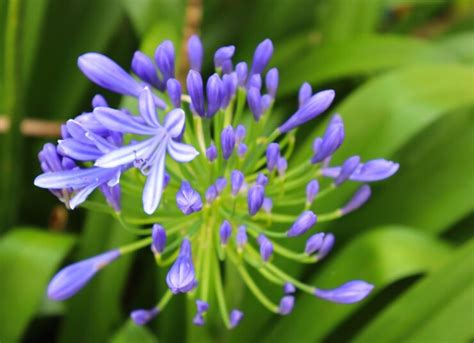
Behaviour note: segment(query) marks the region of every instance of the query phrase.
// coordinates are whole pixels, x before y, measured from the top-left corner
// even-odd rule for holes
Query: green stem
[[[214,268],[215,274],[214,272],[215,289],[218,305],[221,315],[226,327],[229,329],[231,328],[229,317],[222,284],[222,279],[220,269],[220,267],[216,259],[214,257]]]
[[[122,255],[138,250],[142,248],[150,245],[152,241],[152,237],[147,237],[147,238],[134,242],[125,246],[120,247],[119,250]]]
[[[170,290],[167,290],[163,297],[162,298],[159,302],[156,307],[159,311],[162,311],[166,306],[172,298],[173,294]]]

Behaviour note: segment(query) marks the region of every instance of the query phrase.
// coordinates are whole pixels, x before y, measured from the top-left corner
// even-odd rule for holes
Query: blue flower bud
[[[192,323],[197,326],[202,326],[206,323],[205,322],[203,315],[199,313],[195,313],[197,314],[193,317]]]
[[[261,97],[261,104],[263,111],[263,112],[267,111],[270,107],[272,103],[272,97],[268,94],[266,94]]]
[[[324,112],[331,104],[335,96],[335,92],[332,90],[325,90],[327,91],[322,91],[315,94],[295,113],[284,123],[278,128],[281,133],[285,133],[313,119],[317,116]]]
[[[335,180],[335,185],[339,186],[349,178],[359,165],[360,161],[360,157],[358,156],[353,156],[345,160],[342,166],[339,174]]]
[[[159,311],[157,308],[154,308],[149,310],[141,309],[135,310],[130,313],[130,317],[136,325],[145,325],[157,315],[158,315]]]
[[[246,227],[242,225],[243,226],[239,226],[237,231],[236,238],[238,249],[242,250],[247,243],[248,242],[248,238],[247,234]]]
[[[354,181],[367,182],[379,181],[387,178],[392,176],[397,172],[399,168],[399,164],[394,162],[383,159],[376,159],[367,162],[363,164],[351,175],[350,179]]]
[[[286,171],[288,168],[288,163],[286,159],[284,157],[280,156],[278,159],[277,166],[278,173],[280,177],[283,177],[285,175]]]
[[[254,88],[259,89],[257,90],[261,91],[262,85],[262,79],[260,74],[254,74],[249,78],[247,86],[247,89]]]
[[[209,203],[211,203],[217,198],[218,194],[218,193],[217,189],[215,185],[211,185],[207,190],[206,193],[205,198],[206,196],[206,201]]]
[[[271,97],[273,99],[275,99],[279,81],[279,74],[277,69],[275,68],[271,68],[266,75],[266,86],[268,93]]]
[[[247,145],[243,143],[240,143],[237,148],[237,153],[239,157],[243,157],[246,153],[248,148],[247,149]]]
[[[291,294],[295,293],[296,290],[294,285],[292,283],[286,282],[283,287],[283,290],[285,294]]]
[[[223,158],[226,160],[228,160],[232,154],[235,144],[235,137],[233,128],[230,125],[228,126],[222,130],[221,135],[221,143]]]
[[[236,144],[240,144],[242,142],[246,135],[246,127],[241,124],[240,124],[236,127],[235,132],[235,134]]]
[[[181,97],[182,93],[181,86],[178,80],[172,78],[167,81],[166,86],[168,94],[170,98],[171,102],[175,108],[180,108],[181,106]]]
[[[222,99],[221,108],[223,109],[227,108],[230,102],[235,95],[236,94],[237,86],[237,77],[235,73],[229,73],[231,74],[227,74],[223,75],[222,80]]]
[[[277,166],[278,160],[280,157],[280,147],[278,143],[273,143],[269,144],[266,150],[266,153],[267,167],[269,171],[273,171]]]
[[[302,213],[293,224],[290,228],[287,233],[288,237],[292,237],[302,235],[314,225],[315,225],[317,220],[317,217],[312,211],[308,210]]]
[[[258,242],[260,246],[260,254],[263,260],[263,261],[267,262],[269,260],[273,253],[273,245],[271,241],[266,238],[267,237],[262,234],[260,234],[257,239]]]
[[[140,51],[136,51],[133,57],[131,67],[133,72],[142,80],[152,86],[159,89],[163,89],[163,86],[157,75],[155,67],[152,60],[146,55]]]
[[[295,300],[294,296],[289,295],[285,295],[281,300],[279,306],[279,313],[282,315],[287,315],[291,313],[294,306],[294,302]]]
[[[255,120],[258,121],[262,115],[263,113],[263,109],[261,101],[261,95],[259,89],[254,87],[250,87],[248,91],[247,96],[247,101],[249,108],[251,111],[253,115]]]
[[[236,73],[239,87],[244,87],[246,83],[248,70],[247,64],[245,62],[241,62],[236,65]]]
[[[256,184],[261,186],[264,187],[268,184],[268,177],[262,173],[259,173],[256,180]]]
[[[207,312],[209,308],[209,306],[208,302],[198,299],[196,301],[197,312],[200,314]]]
[[[258,45],[256,49],[253,57],[253,61],[251,69],[251,74],[261,74],[268,64],[272,56],[273,52],[273,45],[270,39],[266,39]]]
[[[198,71],[190,70],[187,77],[187,87],[188,93],[191,99],[192,108],[199,116],[203,117],[205,116],[204,101],[204,97],[203,82],[201,74]]]
[[[331,251],[333,247],[335,242],[335,238],[333,234],[331,233],[325,234],[323,242],[319,250],[318,257],[320,259],[321,259],[328,255],[330,251]]]
[[[219,194],[224,190],[227,185],[227,181],[226,178],[222,177],[220,177],[215,181],[216,188]]]
[[[235,46],[229,45],[231,46],[228,46],[222,47],[217,50],[214,55],[214,62],[216,69],[221,68],[230,62],[234,54],[235,50]],[[226,73],[227,71],[222,70]]]
[[[216,146],[212,143],[211,144],[206,150],[206,156],[208,160],[212,162],[213,161],[217,158],[217,150]]]
[[[165,248],[167,240],[167,237],[166,232],[163,227],[159,224],[154,224],[152,230],[152,249],[155,254],[163,252]]]
[[[337,288],[328,290],[316,289],[315,294],[317,297],[333,302],[338,303],[349,304],[357,302],[367,297],[374,287],[374,286],[364,281],[359,280],[355,280],[342,285]]]
[[[309,182],[308,183],[306,187],[306,197],[307,203],[311,204],[314,200],[319,191],[320,185],[319,187],[319,182],[316,180],[314,179]]]
[[[305,250],[306,255],[310,255],[314,253],[319,250],[322,246],[324,241],[325,233],[318,233],[309,237],[306,243]]]
[[[49,283],[47,293],[49,298],[53,300],[60,301],[67,299],[74,295],[90,281],[97,272],[109,264],[120,256],[120,252],[118,249],[109,251],[88,259],[75,263],[64,268],[57,273]]]
[[[169,271],[166,278],[166,281],[169,288],[174,294],[181,293],[185,293],[190,291],[197,286],[197,282],[195,278],[195,272],[193,263],[191,255],[191,250],[190,243],[188,239],[184,239],[182,243],[180,252],[178,257]]]
[[[336,120],[333,119],[326,130],[322,140],[318,141],[321,143],[313,143],[313,149],[315,150],[315,154],[310,162],[314,163],[318,163],[322,161],[330,156],[340,147],[343,142],[345,134],[344,131],[344,127],[342,121]],[[337,114],[334,118],[340,118]]]
[[[190,64],[190,68],[195,71],[200,72],[201,70],[203,59],[204,52],[203,51],[203,47],[202,43],[200,39],[197,35],[194,35],[189,38],[187,45],[187,49],[189,62]]]
[[[341,211],[343,215],[347,214],[359,208],[364,204],[367,202],[371,195],[371,191],[370,186],[366,185],[363,185],[355,192],[353,196],[349,201],[349,202],[345,204]]]
[[[210,118],[220,109],[223,95],[222,82],[217,74],[213,74],[208,80],[207,85],[207,110],[206,117]]]
[[[299,90],[298,96],[299,108],[300,108],[311,98],[312,94],[312,88],[310,84],[306,82],[304,83],[303,83]]]
[[[271,213],[273,206],[273,202],[271,198],[265,197],[262,206],[263,210],[267,213]]]
[[[174,78],[175,74],[175,55],[173,43],[169,40],[165,40],[158,46],[155,52],[155,60],[156,64],[162,75],[163,80],[162,80],[165,85],[169,78]]]
[[[195,191],[187,181],[182,181],[181,187],[179,191],[177,192],[176,196],[176,200],[178,208],[184,213],[182,214],[188,215],[201,210],[202,208],[202,201],[199,193]]]
[[[264,198],[264,187],[258,184],[251,187],[248,192],[247,202],[248,204],[248,210],[250,215],[253,216],[259,211],[263,204]]]
[[[109,107],[107,102],[105,98],[101,95],[99,94],[97,94],[93,97],[92,102],[92,106],[93,108],[98,107]],[[65,138],[64,136],[63,138]]]
[[[241,171],[237,170],[233,170],[231,173],[231,191],[233,196],[236,196],[240,190],[243,184],[244,180],[244,175]]]
[[[220,241],[222,245],[226,245],[231,236],[232,232],[232,227],[230,223],[226,220],[224,220],[220,227],[219,236],[220,234]]]
[[[239,310],[235,309],[230,312],[230,326],[231,328],[235,328],[239,323],[243,317],[244,313]]]

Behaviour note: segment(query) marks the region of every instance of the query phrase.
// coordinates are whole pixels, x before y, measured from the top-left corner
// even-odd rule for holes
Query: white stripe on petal
[[[174,138],[178,137],[180,135],[184,128],[185,122],[185,114],[183,110],[181,109],[174,109],[168,113],[164,119],[164,126],[166,129],[169,135]]]
[[[163,190],[164,178],[165,165],[166,149],[166,144],[161,144],[159,148],[159,152],[155,161],[155,162],[151,168],[147,178],[143,192],[142,198],[144,210],[147,214],[151,215],[158,208],[161,198]]]
[[[148,139],[144,141],[119,148],[108,153],[96,160],[95,165],[96,166],[104,168],[112,168],[127,164],[133,162],[134,160],[146,158],[148,156],[145,156],[150,149],[157,144],[157,140],[155,136],[154,138]]]
[[[188,162],[193,160],[199,153],[192,145],[188,145],[171,140],[170,141],[168,145],[168,151],[171,157],[175,160],[179,162]]]
[[[156,109],[155,104],[151,90],[146,86],[145,89],[140,93],[138,101],[139,106],[139,110],[141,115],[147,123],[149,125],[153,127],[161,127],[157,117]]]

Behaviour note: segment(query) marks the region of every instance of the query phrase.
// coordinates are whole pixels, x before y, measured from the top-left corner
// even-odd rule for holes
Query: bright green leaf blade
[[[474,303],[474,281],[472,277],[472,262],[474,258],[474,240],[461,248],[444,267],[421,281],[387,308],[362,332],[357,337],[356,342],[371,342],[376,341],[382,336],[386,342],[426,342],[430,341],[449,342],[468,342],[474,337],[473,313]]]
[[[158,341],[156,337],[144,326],[139,326],[131,321],[127,321],[122,327],[112,338],[110,342],[113,343],[129,343],[133,342],[148,343],[157,343]]]
[[[72,247],[75,239],[71,236],[57,234],[30,228],[15,228],[0,239],[0,273],[2,281],[0,283],[0,342],[18,342],[26,327],[38,309],[46,292],[47,283],[61,261]]]
[[[322,288],[332,288],[353,279],[367,280],[375,285],[375,292],[402,278],[436,269],[449,255],[451,250],[442,242],[414,230],[396,226],[380,228],[362,235],[353,241],[323,267],[309,283]],[[290,316],[282,317],[275,329],[266,337],[266,342],[286,342],[290,341],[301,342],[313,342],[320,341],[339,324],[350,316],[361,304],[345,305],[340,305],[320,300],[305,294],[297,298],[295,309]],[[312,318],[318,325],[308,325],[307,318]]]
[[[464,32],[456,34],[443,38],[438,45],[445,50],[449,51],[457,56],[460,61],[468,63],[474,63],[474,32]]]

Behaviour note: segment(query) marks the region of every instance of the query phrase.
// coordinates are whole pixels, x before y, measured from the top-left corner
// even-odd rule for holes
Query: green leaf
[[[20,228],[13,229],[0,239],[0,273],[2,280],[0,284],[0,336],[0,341],[8,343],[20,341],[22,335],[29,322],[39,308],[46,291],[47,283],[62,260],[72,247],[74,240],[72,236],[56,234],[31,228]]]
[[[474,63],[474,32],[464,32],[445,37],[437,44],[443,49],[449,51],[457,56],[458,60],[468,63]]]
[[[387,308],[357,336],[355,342],[371,342],[378,341],[382,336],[385,342],[426,342],[430,341],[447,342],[469,342],[474,336],[474,328],[472,324],[472,311],[474,307],[474,281],[472,277],[472,264],[468,262],[474,260],[474,241],[470,241],[463,246],[442,269],[425,278],[404,294]]]
[[[451,249],[440,241],[409,228],[393,226],[379,228],[364,234],[352,241],[341,251],[331,259],[327,263],[309,283],[321,288],[332,288],[352,279],[362,279],[375,284],[374,294],[395,281],[409,276],[427,272],[438,268],[449,256]],[[274,341],[283,342],[293,341],[298,342],[313,342],[320,341],[339,324],[350,316],[362,304],[340,305],[320,300],[305,294],[296,299],[296,305],[292,314],[286,317],[282,317],[280,321],[266,337],[265,341],[270,342]],[[308,325],[308,318],[312,318],[316,325]]]
[[[113,343],[128,343],[132,342],[149,343],[157,343],[158,341],[156,337],[144,326],[139,326],[129,320],[122,327],[112,338],[110,342]]]
[[[282,61],[281,72],[281,86],[278,93],[284,95],[293,92],[305,81],[318,85],[331,80],[347,77],[370,74],[382,70],[412,64],[419,64],[423,62],[444,62],[456,60],[455,56],[445,49],[438,48],[435,44],[417,39],[404,36],[386,35],[371,35],[354,38],[349,41],[325,43],[318,46],[313,44],[313,48],[307,48],[292,59],[291,68],[285,67],[289,60]],[[300,50],[301,45],[292,46],[292,50]],[[291,40],[288,44],[294,44]]]

